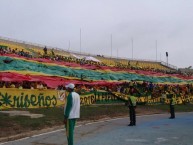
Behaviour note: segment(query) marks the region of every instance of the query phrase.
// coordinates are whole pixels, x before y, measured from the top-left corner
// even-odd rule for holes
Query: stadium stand
[[[23,98],[28,101],[28,96],[35,97],[32,92],[36,92],[38,97],[45,98],[41,96],[44,94],[47,99],[51,98],[47,94],[51,91],[64,92],[66,83],[74,83],[76,86],[76,92],[82,95],[99,91],[112,96],[120,101],[127,101],[131,90],[134,90],[133,95],[136,96],[141,104],[162,104],[167,103],[168,98],[174,95],[182,98],[179,104],[190,103],[183,99],[193,95],[193,80],[192,71],[190,67],[182,71],[185,75],[179,72],[176,67],[164,62],[145,60],[137,60],[125,58],[116,58],[100,55],[93,55],[64,50],[52,47],[45,46],[37,44],[33,44],[15,40],[3,39],[0,38],[0,87],[2,92],[6,92],[4,96],[1,94],[2,99],[0,99],[0,107],[6,108],[9,106],[10,108],[19,107],[28,108],[27,103],[23,103]],[[7,93],[8,92],[14,95],[21,92],[21,99],[17,99],[24,105],[19,105],[13,101],[8,102],[10,97]],[[94,101],[85,101],[84,105],[90,105]],[[48,107],[47,104],[42,101],[42,106]],[[24,98],[23,92],[28,93]],[[159,101],[154,103],[154,99]],[[3,97],[7,95],[9,97]]]
[[[151,70],[155,70],[168,71],[175,70],[178,68],[176,67],[169,67],[173,65],[167,65],[166,63],[153,61],[139,60],[126,59],[118,58],[109,58],[111,57],[96,55],[98,56],[91,56],[99,60],[104,64],[107,66],[114,67],[129,68],[136,69]],[[9,48],[11,48],[11,50],[24,51],[28,53],[34,57],[42,57],[45,55],[43,50],[45,46],[27,43],[22,41],[16,41],[12,40],[0,39],[0,46],[5,46]],[[50,47],[48,49],[48,56],[53,56],[53,55],[57,56],[68,57],[68,60],[71,60],[74,61],[78,59],[71,54],[73,54],[73,52],[66,51],[61,49],[54,49]],[[74,54],[78,54],[76,53],[74,53]]]
[[[30,71],[26,69],[32,67],[27,65],[32,65],[30,59],[34,62],[33,66],[34,70],[30,70],[32,75],[37,74],[43,74],[47,76],[51,75],[68,79],[90,81],[96,80],[105,81],[115,81],[124,80],[122,81],[130,80],[133,78],[136,80],[141,79],[141,82],[145,80],[159,82],[163,83],[164,81],[181,82],[185,81],[186,79],[182,80],[179,78],[183,78],[177,70],[177,67],[171,65],[164,62],[157,61],[143,60],[136,60],[125,58],[112,58],[107,56],[99,55],[94,55],[86,54],[65,50],[60,49],[51,47],[47,47],[47,54],[44,50],[45,46],[37,44],[28,43],[21,41],[0,38],[0,48],[2,56],[5,54],[11,54],[11,55],[4,55],[10,58],[7,59],[1,58],[7,66],[10,64],[10,68],[14,70],[14,66],[17,70],[17,66],[11,65],[11,59],[12,54],[19,56],[14,62],[20,60],[20,56],[28,58],[22,63],[26,63],[26,67],[21,66],[22,70]],[[58,67],[55,71],[51,66],[53,65]],[[168,76],[164,74],[174,74],[174,76]],[[174,79],[178,75],[179,80]],[[3,67],[3,74],[6,70]],[[20,74],[25,72],[18,71]],[[137,74],[134,76],[130,75],[132,74]],[[165,76],[165,78],[159,77],[161,76]],[[40,72],[36,70],[41,69]],[[20,65],[20,62],[16,63]],[[45,64],[41,64],[42,61]],[[54,73],[57,72],[57,75]],[[10,72],[8,68],[8,72]]]

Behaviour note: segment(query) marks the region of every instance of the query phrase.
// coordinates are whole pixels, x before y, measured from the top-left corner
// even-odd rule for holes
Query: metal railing
[[[161,61],[161,64],[170,68],[177,70],[178,68],[175,66],[165,62]]]

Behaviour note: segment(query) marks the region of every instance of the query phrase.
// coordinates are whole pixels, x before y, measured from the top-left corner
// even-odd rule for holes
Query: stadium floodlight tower
[[[113,40],[112,35],[111,33],[111,60],[112,58],[112,50],[113,49],[112,46],[113,48],[112,44],[113,46],[112,42],[113,44],[112,40],[113,42],[112,38]]]
[[[156,43],[156,62],[157,60],[157,39],[155,43]]]
[[[81,40],[82,42],[81,33],[81,27],[80,30],[80,55],[81,53]]]
[[[69,41],[68,52],[70,52],[70,46],[71,48],[70,44],[71,46],[70,41],[70,39]]]
[[[133,38],[131,38],[132,51],[132,61],[133,59]]]

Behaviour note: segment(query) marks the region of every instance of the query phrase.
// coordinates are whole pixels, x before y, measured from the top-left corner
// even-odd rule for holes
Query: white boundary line
[[[31,138],[37,137],[40,136],[49,134],[62,131],[65,129],[59,129],[54,131],[49,132],[36,135],[30,136],[32,137],[27,137],[19,139],[12,141],[5,142],[1,143],[0,144],[1,145],[8,143],[19,141],[24,140]],[[121,119],[130,118],[128,117],[120,117],[122,118],[117,118],[105,120],[93,122],[88,123],[81,125],[74,126],[77,128],[83,126],[95,124],[99,123],[108,122]],[[157,114],[147,115],[141,115],[136,117],[144,117],[149,116],[147,117],[153,116],[166,115],[169,113],[165,113],[161,114]],[[190,113],[193,113],[193,112],[179,112],[177,113],[176,114]]]
[[[49,134],[62,131],[65,129],[57,129],[59,130],[52,131],[45,133],[40,134],[31,136],[31,138],[37,137],[40,136]]]

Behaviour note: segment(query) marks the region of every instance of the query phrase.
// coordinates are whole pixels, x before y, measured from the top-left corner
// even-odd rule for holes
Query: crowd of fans
[[[16,48],[17,49],[12,49],[9,47],[4,46],[0,46],[0,53],[1,55],[6,54],[12,54],[10,53],[14,54],[25,57],[32,58],[32,55],[28,52],[24,51],[24,49],[21,50],[21,51]]]
[[[48,89],[52,89],[50,88],[44,83],[39,81],[39,82],[21,81],[23,82],[9,82],[1,81],[0,84],[0,88],[10,88],[25,89],[42,89],[40,90]]]
[[[82,94],[89,92],[102,90],[110,92],[119,92],[128,95],[131,89],[134,89],[134,93],[133,95],[137,97],[147,97],[151,96],[151,98],[155,98],[165,96],[169,94],[173,94],[177,97],[179,97],[183,96],[188,98],[188,97],[193,95],[193,84],[185,84],[181,85],[177,84],[158,84],[150,82],[142,81],[144,82],[139,81],[135,81],[131,80],[133,81],[123,83],[118,85],[117,84],[99,85],[93,85],[77,84],[75,90],[77,93]],[[27,81],[19,82],[7,82],[1,81],[0,84],[0,88],[8,88],[27,89],[36,89],[43,90],[50,89],[61,90],[65,90],[65,85],[60,85],[56,88],[49,88],[45,83],[41,82],[31,82]]]
[[[151,96],[153,98],[159,97],[163,95],[170,94],[175,94],[177,97],[182,96],[189,97],[187,96],[193,95],[193,84],[185,84],[181,85],[177,84],[158,84],[150,82],[142,81],[144,82],[136,81],[129,81],[131,82],[126,82],[120,85],[113,85],[115,84],[105,86],[95,85],[77,85],[76,89],[78,90],[75,90],[81,94],[82,93],[93,91],[102,90],[103,90],[111,92],[119,92],[125,94],[129,94],[130,91],[133,87],[134,91],[134,95],[137,97]]]
[[[186,84],[182,85],[176,84],[158,84],[150,82],[146,82],[146,81],[141,82],[131,81],[131,82],[123,84],[122,86],[118,87],[118,90],[116,91],[126,94],[128,94],[130,89],[133,88],[134,88],[134,92],[135,96],[139,97],[144,96],[151,96],[153,98],[159,97],[163,95],[170,94],[174,94],[178,97],[181,96],[185,96],[193,95],[193,85],[191,84]]]

